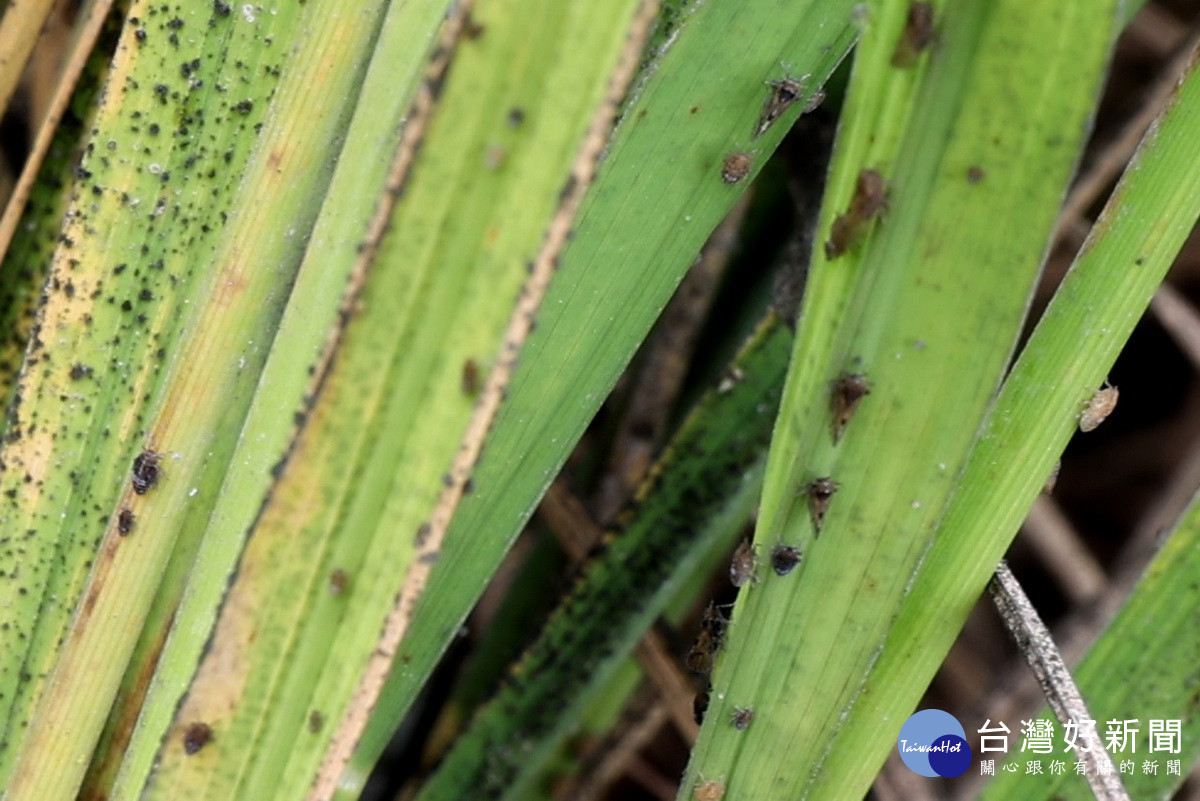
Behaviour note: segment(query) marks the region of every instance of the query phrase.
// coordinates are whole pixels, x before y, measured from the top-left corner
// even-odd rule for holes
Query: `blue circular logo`
[[[972,758],[972,752],[965,738],[965,731],[959,721],[950,714],[938,709],[921,710],[909,717],[901,728],[897,743],[899,753],[905,765],[921,776],[953,778],[961,775],[969,768]]]

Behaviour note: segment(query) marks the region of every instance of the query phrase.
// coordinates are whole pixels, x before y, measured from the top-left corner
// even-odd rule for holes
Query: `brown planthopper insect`
[[[150,450],[145,450],[136,457],[133,463],[131,484],[135,493],[141,495],[146,494],[155,484],[159,477],[160,470],[161,454]]]
[[[779,576],[785,576],[792,572],[802,561],[804,555],[798,547],[781,543],[773,548],[771,554],[771,563],[773,571]]]
[[[919,57],[930,45],[934,38],[934,11],[933,4],[929,2],[912,2],[909,7],[906,23],[892,58],[892,64],[897,67],[906,68],[913,66]]]
[[[118,533],[122,536],[126,536],[132,532],[135,526],[135,517],[132,511],[127,508],[122,508],[118,515],[117,527]]]
[[[696,784],[693,791],[693,795],[696,801],[721,801],[724,797],[726,788],[724,784],[718,781],[712,780],[702,780]]]
[[[722,164],[721,176],[724,183],[733,184],[740,182],[750,173],[752,162],[748,153],[730,153],[724,160]]]
[[[832,429],[834,444],[838,443],[844,433],[846,427],[864,397],[870,393],[870,386],[863,375],[859,373],[844,373],[834,384],[832,390]]]
[[[1119,393],[1117,386],[1105,386],[1097,391],[1090,400],[1085,410],[1081,413],[1078,426],[1081,432],[1089,432],[1095,429],[1112,413],[1118,401]]]
[[[860,170],[856,183],[856,191],[849,210],[855,217],[864,222],[869,221],[879,216],[887,210],[889,202],[888,189],[886,181],[878,171],[870,169]]]
[[[757,139],[797,101],[804,92],[805,86],[803,82],[808,76],[799,79],[786,77],[778,81],[768,82],[772,90],[765,103],[752,138]]]
[[[835,219],[831,228],[830,238],[825,245],[825,254],[827,259],[834,259],[846,252],[854,243],[864,235],[869,224],[887,210],[889,202],[887,183],[879,172],[869,169],[862,169],[857,177],[855,193],[846,212]]]
[[[208,724],[201,722],[193,722],[185,729],[183,737],[183,745],[185,753],[190,756],[195,754],[208,744],[213,738],[213,730]]]
[[[756,549],[749,539],[743,539],[735,551],[730,564],[730,579],[733,586],[739,588],[750,583],[757,583],[758,579],[757,570],[758,563]]]
[[[742,731],[748,728],[754,717],[754,712],[752,709],[743,707],[736,707],[731,714],[731,723],[736,730]]]
[[[721,648],[729,621],[723,616],[715,603],[710,603],[706,609],[697,638],[686,659],[686,666],[694,672],[706,676],[711,673],[714,657]]]
[[[825,516],[831,499],[840,486],[828,477],[821,477],[814,480],[807,486],[806,491],[811,518],[816,534],[820,534]]]
[[[349,576],[345,570],[340,568],[336,568],[330,572],[328,586],[330,594],[336,597],[344,593],[349,584]]]

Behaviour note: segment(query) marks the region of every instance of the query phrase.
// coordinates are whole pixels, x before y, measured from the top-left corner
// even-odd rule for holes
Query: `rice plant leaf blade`
[[[788,357],[790,335],[772,319],[752,340],[733,365],[742,379],[723,392],[710,391],[681,428],[617,530],[609,532],[604,552],[594,559],[501,688],[478,712],[417,798],[421,801],[442,801],[466,797],[523,798],[552,751],[578,722],[580,712],[629,656],[634,645],[718,538],[728,545],[745,522],[755,477],[760,476]]]
[[[27,531],[20,580],[4,582],[4,612],[23,633],[24,649],[6,650],[1,664],[7,731],[30,730],[0,757],[10,799],[73,797],[168,564],[188,562],[216,495],[279,316],[302,251],[302,232],[315,216],[329,175],[328,148],[343,132],[342,104],[361,75],[355,41],[370,40],[375,23],[371,12],[322,27],[337,16],[336,4],[318,2],[280,14],[204,2],[164,13],[136,3],[116,51],[67,220],[54,255],[48,287],[7,426],[4,481],[14,487],[5,510],[5,529]],[[304,109],[304,126],[295,126],[281,109]]]
[[[753,155],[752,175],[778,143],[789,124],[841,60],[854,39],[848,2],[667,4],[678,13],[663,47],[647,57],[648,77],[633,90],[559,266],[475,472],[473,493],[463,499],[449,530],[439,563],[399,655],[403,665],[394,670],[381,698],[379,711],[344,782],[356,787],[418,691],[429,671],[514,538],[706,238],[740,193],[740,186],[723,183],[720,172],[725,155],[743,150]],[[790,76],[803,79],[805,94],[756,140],[761,114],[772,89],[769,83]]]
[[[1074,264],[1014,365],[939,527],[939,533],[896,621],[893,637],[869,683],[862,714],[889,714],[881,697],[917,675],[930,675],[930,654],[912,643],[945,645],[984,584],[1078,424],[1079,416],[1117,356],[1200,215],[1200,182],[1191,134],[1200,119],[1200,80],[1194,64],[1159,121],[1151,128]],[[1174,672],[1165,691],[1174,694],[1174,708],[1162,707],[1164,716],[1191,720],[1189,688],[1192,678]],[[1094,697],[1087,683],[1080,682],[1097,715],[1109,699],[1103,682]],[[1182,593],[1177,610],[1186,623],[1190,593]],[[1121,663],[1098,664],[1090,657],[1090,677]],[[1158,630],[1179,625],[1170,613],[1163,613]],[[1177,641],[1182,654],[1191,647],[1189,637]],[[1179,666],[1171,659],[1161,666],[1168,672]]]
[[[844,799],[864,794],[907,712],[859,713],[865,701],[885,702],[863,688],[888,644],[893,617],[906,601],[910,573],[920,564],[1013,348],[1056,214],[1085,135],[1115,32],[1116,8],[1083,4],[985,3],[968,1],[937,4],[935,44],[910,68],[894,66],[894,53],[905,30],[908,3],[869,5],[818,234],[831,245],[816,257],[804,303],[793,362],[769,461],[756,539],[760,548],[781,538],[809,553],[803,575],[766,582],[738,599],[726,654],[714,679],[714,708],[697,744],[679,797],[687,797],[703,781],[721,782],[730,794]],[[841,382],[851,374],[862,375],[870,388],[838,437],[832,428]],[[886,181],[888,199],[879,213],[859,225],[865,170],[874,170]],[[888,697],[915,703],[933,668]],[[754,708],[756,721],[743,732],[727,724],[733,706]],[[847,246],[838,248],[836,225],[854,224]]]
[[[380,625],[413,558],[415,536],[430,513],[476,400],[464,365],[474,362],[478,384],[492,367],[505,324],[580,142],[623,41],[623,29],[611,23],[630,14],[631,0],[572,5],[500,0],[477,8],[454,47],[451,71],[440,89],[411,172],[397,191],[398,201],[380,250],[341,334],[340,346],[266,503],[260,510],[199,670],[169,723],[170,745],[159,753],[145,797],[173,797],[184,787],[203,797],[304,797],[327,748],[341,721],[364,664],[377,651]],[[214,729],[212,745],[192,756],[179,746],[179,737],[197,720]],[[405,46],[412,31],[385,26],[380,51]],[[386,91],[389,78],[381,73],[373,87]],[[223,765],[220,776],[206,760]]]

